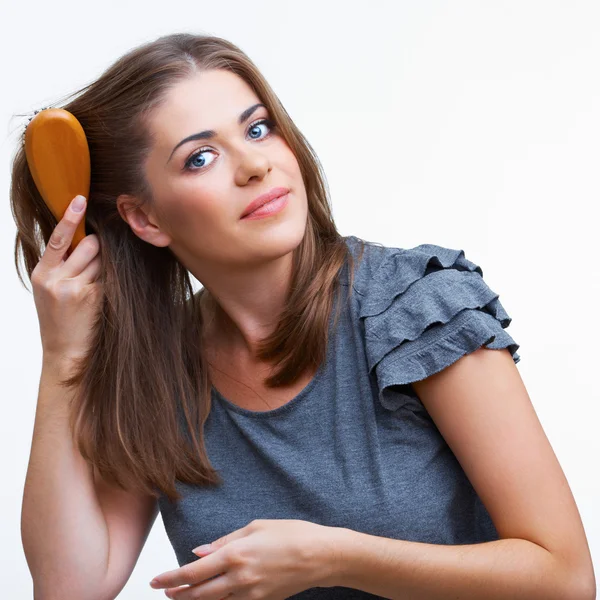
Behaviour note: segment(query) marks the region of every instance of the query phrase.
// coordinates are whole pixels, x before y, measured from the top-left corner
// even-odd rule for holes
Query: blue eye
[[[191,154],[184,164],[184,170],[191,171],[197,171],[205,168],[209,163],[204,162],[203,154],[214,152],[209,148],[203,147]],[[257,137],[251,138],[260,141],[269,138],[276,126],[274,122],[270,119],[265,118],[261,120],[257,121],[250,125],[248,130],[251,131],[259,128],[260,125],[266,125],[269,129],[269,133],[261,138]],[[192,163],[198,158],[202,158],[202,164]]]

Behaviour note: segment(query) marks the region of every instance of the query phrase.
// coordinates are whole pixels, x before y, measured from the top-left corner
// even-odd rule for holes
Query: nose
[[[238,184],[242,184],[253,177],[263,178],[267,172],[271,172],[271,162],[267,154],[255,145],[247,145],[238,152],[238,165],[236,171],[236,179]]]

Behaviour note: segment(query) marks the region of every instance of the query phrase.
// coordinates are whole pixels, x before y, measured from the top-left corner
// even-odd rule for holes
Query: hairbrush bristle
[[[47,109],[52,108],[51,106],[47,106],[34,111],[30,115],[27,119],[27,122],[23,129],[22,136],[21,135],[23,144],[25,141],[25,135],[27,128],[29,124],[36,115],[40,112]]]

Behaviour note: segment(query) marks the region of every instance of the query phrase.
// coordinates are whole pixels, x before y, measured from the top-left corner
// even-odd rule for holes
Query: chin
[[[250,233],[245,232],[244,237],[247,243],[245,249],[255,259],[276,259],[294,251],[298,247],[302,241],[306,232],[306,226],[307,222],[305,214],[301,219],[297,215],[293,215],[294,218],[282,219],[277,222],[268,223],[261,224],[261,227]]]

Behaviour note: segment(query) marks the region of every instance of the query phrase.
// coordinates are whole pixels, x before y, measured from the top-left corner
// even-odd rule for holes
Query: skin
[[[179,83],[171,89],[165,103],[156,109],[149,123],[155,142],[145,165],[146,175],[153,191],[154,205],[139,206],[139,199],[122,194],[117,201],[119,212],[137,236],[158,247],[168,246],[183,264],[210,293],[215,302],[213,312],[215,329],[219,330],[220,344],[232,357],[251,362],[259,340],[272,332],[283,307],[291,278],[292,252],[303,240],[308,214],[307,195],[298,162],[284,138],[267,124],[252,125],[258,120],[271,117],[267,108],[259,107],[241,126],[237,119],[244,110],[261,101],[249,85],[237,75],[225,70],[207,70]],[[276,215],[254,220],[239,220],[247,204],[259,195],[279,186],[290,188],[288,205]],[[174,148],[183,138],[207,129],[216,130],[217,137],[188,142],[178,148],[169,160]],[[189,171],[183,171],[186,160],[201,148],[207,149],[192,159]]]

